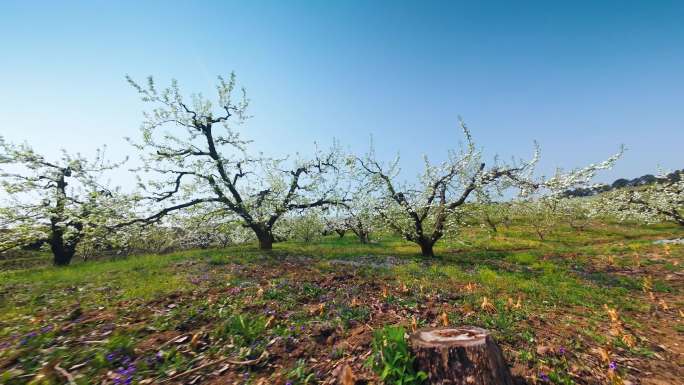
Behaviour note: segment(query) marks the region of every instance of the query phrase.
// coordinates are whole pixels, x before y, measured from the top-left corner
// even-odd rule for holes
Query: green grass
[[[680,287],[665,277],[683,270],[684,246],[672,246],[670,258],[663,258],[664,247],[652,244],[653,239],[684,237],[684,230],[672,225],[643,226],[611,224],[598,224],[582,232],[560,227],[550,234],[545,242],[540,242],[530,228],[520,225],[500,229],[496,236],[480,228],[465,228],[459,239],[446,239],[437,244],[435,259],[420,258],[418,247],[389,234],[374,235],[372,244],[361,244],[353,237],[325,237],[315,242],[285,242],[275,244],[273,251],[262,251],[250,244],[218,250],[193,250],[164,255],[143,255],[75,263],[65,268],[52,267],[46,254],[32,254],[15,264],[5,260],[0,276],[0,340],[17,344],[16,336],[25,336],[47,325],[53,327],[72,323],[65,339],[54,331],[42,332],[9,350],[0,350],[0,365],[14,353],[27,358],[17,364],[24,373],[37,373],[42,362],[61,361],[70,366],[93,361],[76,381],[81,385],[113,368],[105,357],[112,352],[138,360],[142,377],[163,378],[169,372],[192,368],[194,357],[174,345],[163,350],[161,359],[135,348],[152,334],[165,332],[192,333],[205,339],[193,347],[210,356],[222,354],[252,360],[277,341],[308,341],[306,334],[317,340],[316,330],[327,326],[345,334],[366,323],[401,322],[407,328],[411,314],[420,326],[435,323],[435,314],[445,311],[452,324],[472,324],[488,328],[509,348],[511,360],[518,360],[528,367],[553,367],[549,374],[556,383],[569,383],[567,361],[538,357],[534,350],[548,327],[570,329],[566,343],[587,350],[590,344],[612,344],[631,355],[648,358],[652,348],[644,344],[628,349],[607,335],[607,317],[603,309],[604,303],[630,315],[623,315],[625,322],[635,322],[636,316],[648,314],[651,305],[642,290],[645,278],[652,275],[653,292],[681,300]],[[315,377],[303,361],[284,361],[281,375],[298,383],[313,383]],[[65,346],[64,342],[90,333],[103,343]],[[378,309],[390,309],[404,320],[378,318]],[[340,357],[351,353],[338,345],[321,354]],[[91,324],[79,324],[82,319],[103,314],[111,317]],[[421,311],[427,302],[436,309],[431,314]],[[494,308],[480,308],[485,296]],[[509,308],[519,297],[523,305],[519,308]],[[0,378],[10,385],[26,382]],[[671,327],[681,334],[681,323]],[[109,324],[116,326],[114,332],[106,332]],[[143,360],[162,360],[148,365]],[[353,305],[352,297],[362,302]],[[609,266],[609,256],[615,261]]]

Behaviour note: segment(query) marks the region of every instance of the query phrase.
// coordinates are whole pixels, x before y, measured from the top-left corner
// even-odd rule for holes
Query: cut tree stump
[[[408,338],[415,358],[416,368],[428,374],[428,384],[470,385],[513,385],[514,381],[500,349],[487,330],[476,327],[467,326],[452,328],[431,328],[419,329]]]

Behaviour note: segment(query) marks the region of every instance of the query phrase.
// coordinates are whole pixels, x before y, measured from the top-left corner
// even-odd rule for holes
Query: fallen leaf
[[[609,350],[606,349],[601,347],[596,348],[592,349],[599,357],[601,361],[605,363],[609,363],[610,361],[610,354]]]
[[[624,343],[630,348],[632,348],[636,345],[635,340],[633,336],[629,334],[625,333],[624,333],[621,338]]]
[[[345,364],[342,369],[340,373],[339,380],[340,385],[354,385],[356,381],[356,379],[352,371],[350,366]]]
[[[202,333],[198,332],[193,335],[191,341],[190,340],[190,345],[195,348],[198,346],[201,338]]]
[[[265,324],[265,328],[269,328],[272,324],[275,319],[275,317],[276,316],[272,315],[267,319],[267,322]]]
[[[652,276],[649,275],[643,279],[642,285],[642,289],[644,292],[648,292],[652,291],[653,285],[653,280]]]
[[[620,322],[619,321],[619,316],[617,310],[618,309],[608,307],[608,305],[606,304],[604,304],[604,308],[608,314],[610,318],[611,322],[616,323]]]
[[[536,349],[537,356],[538,355],[543,356],[547,354],[551,349],[549,346],[543,345],[538,345]]]
[[[663,310],[669,310],[669,306],[667,304],[664,299],[660,299],[658,302],[658,304],[661,308]]]
[[[449,325],[449,321],[447,313],[444,311],[443,311],[440,316],[440,321],[444,327],[448,327]]]
[[[515,305],[514,306],[515,309],[519,309],[522,308],[521,297],[522,296],[518,296],[517,299],[517,301]]]
[[[494,305],[490,302],[489,301],[487,297],[483,297],[483,300],[481,304],[481,309],[485,311],[496,311],[496,309]]]

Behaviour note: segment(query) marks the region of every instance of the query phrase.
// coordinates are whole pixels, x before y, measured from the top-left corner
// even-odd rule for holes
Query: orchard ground
[[[311,243],[286,242],[275,244],[272,252],[259,251],[254,245],[214,250],[194,250],[165,255],[146,255],[78,263],[62,268],[50,267],[47,254],[0,262],[0,383],[9,384],[189,383],[194,384],[336,384],[338,372],[347,364],[359,383],[380,383],[377,376],[366,363],[373,354],[371,343],[374,332],[388,325],[402,325],[406,330],[427,325],[478,325],[493,331],[516,377],[521,383],[590,384],[623,383],[660,385],[684,383],[684,245],[653,244],[654,240],[684,237],[684,228],[666,224],[650,226],[595,224],[582,232],[561,228],[541,243],[530,229],[520,225],[503,228],[494,235],[481,228],[465,229],[460,239],[438,242],[434,259],[419,258],[419,247],[390,236],[376,236],[374,243],[362,245],[349,233],[345,238],[327,237]]]

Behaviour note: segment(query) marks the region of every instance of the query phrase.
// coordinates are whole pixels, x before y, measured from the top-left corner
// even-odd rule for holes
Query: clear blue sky
[[[157,1],[45,2],[4,0],[0,4],[0,134],[13,141],[27,141],[41,151],[54,155],[59,147],[91,154],[93,147],[107,142],[113,154],[134,154],[121,137],[136,136],[143,106],[124,80],[125,73],[141,80],[151,73],[162,83],[175,76],[186,91],[212,92],[215,76],[235,71],[251,97],[253,118],[244,131],[262,150],[279,154],[296,151],[309,152],[313,142],[330,143],[333,136],[354,151],[363,152],[372,133],[381,156],[388,158],[400,150],[406,172],[417,173],[423,152],[442,160],[448,147],[458,144],[457,116],[461,115],[471,127],[478,143],[491,155],[529,156],[534,139],[542,145],[542,171],[547,172],[556,166],[573,167],[607,158],[623,143],[631,149],[613,171],[601,177],[602,181],[654,172],[657,167],[684,168],[684,2],[648,1],[500,1],[413,1]]]

